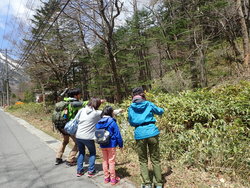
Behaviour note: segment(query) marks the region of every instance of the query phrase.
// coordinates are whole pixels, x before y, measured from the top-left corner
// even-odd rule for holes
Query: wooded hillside
[[[112,102],[118,102],[130,95],[132,87],[143,85],[145,90],[155,89],[170,93],[187,89],[203,88],[213,86],[227,79],[249,75],[249,31],[250,25],[249,10],[250,2],[246,0],[167,0],[151,1],[150,6],[139,9],[136,0],[131,1],[131,7],[125,7],[121,1],[117,0],[104,1],[100,0],[61,1],[49,0],[41,9],[37,10],[33,20],[32,36],[23,43],[23,54],[26,55],[23,61],[30,76],[36,84],[36,88],[54,92],[56,99],[57,92],[66,87],[81,87],[85,100],[92,96],[98,96]],[[34,50],[29,51],[30,47],[35,45]],[[125,19],[125,15],[132,15]]]

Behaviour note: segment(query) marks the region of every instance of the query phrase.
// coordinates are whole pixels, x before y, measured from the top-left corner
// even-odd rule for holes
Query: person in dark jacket
[[[114,111],[112,107],[110,106],[106,106],[103,110],[101,115],[102,119],[98,121],[96,125],[96,129],[106,129],[110,134],[110,140],[108,144],[106,145],[100,144],[103,156],[103,161],[102,166],[103,164],[104,178],[104,182],[107,183],[111,182],[111,185],[114,185],[119,182],[120,178],[116,176],[115,167],[116,149],[117,145],[119,148],[123,148],[123,142],[122,137],[120,133],[120,131],[115,119],[112,117],[114,116],[113,111]]]
[[[132,89],[132,94],[133,98],[132,103],[128,109],[128,119],[131,126],[135,127],[134,135],[136,142],[136,150],[139,158],[140,168],[141,173],[140,174],[142,182],[141,188],[152,188],[152,181],[150,180],[148,166],[148,153],[149,153],[156,181],[156,188],[163,188],[163,181],[161,173],[160,161],[159,138],[160,133],[158,128],[155,124],[157,120],[154,118],[154,114],[158,115],[162,115],[164,111],[163,109],[158,107],[151,102],[146,100],[145,94],[142,87]]]

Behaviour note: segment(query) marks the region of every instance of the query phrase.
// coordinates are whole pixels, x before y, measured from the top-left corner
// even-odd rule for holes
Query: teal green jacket
[[[128,119],[131,126],[135,127],[134,134],[135,139],[138,140],[152,137],[158,135],[159,135],[160,132],[157,126],[155,125],[156,121],[154,114],[158,115],[162,115],[165,111],[163,109],[158,107],[154,104],[151,102],[144,100],[142,100],[138,102],[133,102],[128,109]]]

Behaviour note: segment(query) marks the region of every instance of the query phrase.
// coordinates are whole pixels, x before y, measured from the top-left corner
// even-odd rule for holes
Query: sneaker
[[[141,187],[142,188],[152,188],[152,186],[150,184],[146,185],[142,184]]]
[[[72,162],[66,161],[66,165],[70,167],[73,166],[74,166],[78,163],[75,162]]]
[[[77,172],[77,177],[80,177],[84,175],[84,172]]]
[[[92,177],[96,174],[96,170],[92,171],[88,171],[88,177]]]
[[[116,177],[115,179],[111,179],[110,183],[112,184],[110,185],[115,185],[120,181],[120,177]]]
[[[56,158],[55,166],[56,165],[58,165],[64,162],[63,161],[61,158]]]
[[[105,185],[106,184],[110,182],[110,178],[105,178],[104,181]]]

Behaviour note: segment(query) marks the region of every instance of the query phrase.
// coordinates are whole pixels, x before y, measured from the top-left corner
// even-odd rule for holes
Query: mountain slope
[[[15,60],[8,56],[7,59],[8,64],[8,68],[7,69],[6,60],[6,56],[2,53],[0,51],[0,80],[3,80],[0,82],[0,86],[2,90],[3,84],[3,82],[2,81],[7,79],[7,73],[8,71],[9,82],[11,89],[14,90],[18,88],[19,83],[24,82],[29,80],[28,76],[26,75],[22,66],[19,66],[19,65]]]

